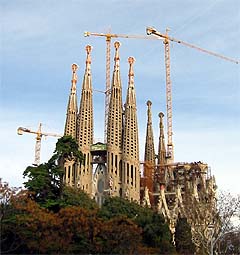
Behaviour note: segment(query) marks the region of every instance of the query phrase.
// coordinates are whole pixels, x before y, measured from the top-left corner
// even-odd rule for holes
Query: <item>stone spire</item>
[[[78,68],[77,64],[72,64],[72,81],[71,90],[68,103],[66,121],[65,126],[64,135],[69,135],[76,139],[76,134],[77,116],[77,111],[78,111],[77,106],[76,83],[77,85],[77,76],[76,72]]]
[[[86,67],[82,85],[81,99],[78,117],[78,124],[77,137],[78,143],[80,148],[83,149],[89,150],[89,146],[92,144],[93,140],[93,113],[92,92],[92,86],[91,65],[91,58],[90,54],[92,46],[88,45],[86,47],[87,56],[86,59]]]
[[[154,141],[152,125],[152,115],[151,108],[152,102],[148,100],[147,103],[148,108],[147,111],[147,118],[148,116],[147,123],[146,137],[145,146],[145,151],[144,162],[145,160],[144,169],[144,175],[143,173],[144,178],[142,180],[144,187],[144,194],[143,200],[147,199],[145,198],[146,194],[146,189],[149,193],[148,196],[151,203],[152,204],[154,200],[152,195],[153,191],[153,184],[155,169],[155,158]]]
[[[154,141],[152,125],[152,117],[151,108],[152,102],[148,100],[147,103],[148,108],[147,113],[148,118],[147,123],[146,137],[145,148],[145,156],[144,158],[145,162],[149,162],[149,163],[154,165],[155,163],[155,158]]]
[[[120,45],[119,41],[114,43],[115,49],[115,59],[114,57],[115,64],[113,74],[111,89],[111,94],[109,108],[108,118],[107,137],[107,142],[108,146],[114,147],[116,149],[120,151],[121,150],[122,140],[122,88],[120,75],[119,64],[119,49]]]
[[[139,160],[139,151],[138,132],[137,115],[136,102],[136,98],[134,84],[134,75],[133,68],[134,58],[129,56],[128,61],[130,65],[129,68],[129,78],[127,94],[125,106],[125,118],[123,132],[123,149],[122,153],[123,167],[123,192],[124,196],[130,200],[134,200],[139,201],[140,185]]]
[[[90,53],[92,48],[89,44],[86,47],[87,58],[86,56],[86,67],[82,85],[81,99],[78,117],[77,140],[79,147],[83,154],[85,159],[83,164],[80,164],[78,171],[79,180],[77,180],[78,186],[84,190],[91,195],[91,191],[92,169],[91,160],[90,147],[93,142],[93,112],[92,91],[92,87],[91,64],[91,58]]]
[[[108,117],[107,134],[107,167],[109,178],[114,180],[112,187],[112,194],[117,196],[121,196],[119,183],[121,179],[122,173],[121,148],[122,150],[122,130],[123,120],[122,97],[122,88],[120,74],[120,66],[119,49],[120,45],[119,41],[114,43],[115,51],[115,55],[114,62],[115,62],[112,80],[111,89],[111,95],[110,100]]]
[[[159,126],[160,130],[159,142],[158,153],[158,164],[165,164],[166,162],[166,150],[164,136],[164,130],[163,119],[164,115],[161,111],[159,114],[160,122]]]

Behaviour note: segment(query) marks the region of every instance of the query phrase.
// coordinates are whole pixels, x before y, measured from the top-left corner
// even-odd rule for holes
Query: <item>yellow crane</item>
[[[40,158],[41,142],[42,136],[48,137],[46,136],[58,137],[62,137],[62,135],[58,134],[42,132],[41,127],[42,129],[42,123],[40,123],[37,131],[34,131],[27,128],[21,127],[20,126],[17,130],[17,134],[19,135],[23,135],[24,131],[25,133],[29,133],[36,134],[35,154],[34,166],[35,165],[37,166],[40,165]]]
[[[166,94],[167,116],[167,133],[168,137],[167,150],[167,156],[169,160],[169,162],[173,162],[174,160],[173,142],[172,139],[173,132],[172,131],[172,86],[170,76],[170,48],[169,43],[170,41],[181,44],[188,47],[198,50],[202,52],[222,59],[237,64],[239,63],[239,61],[219,54],[199,47],[194,45],[175,38],[169,36],[168,33],[169,30],[167,29],[165,34],[162,33],[156,30],[155,28],[151,27],[147,27],[146,30],[147,35],[154,35],[164,40],[163,43],[164,43],[165,51],[165,60],[166,82]]]
[[[237,64],[239,63],[239,61],[219,54],[199,47],[181,40],[176,39],[172,37],[169,37],[168,32],[168,28],[165,34],[158,32],[155,28],[151,27],[147,27],[146,31],[148,36],[140,35],[113,34],[109,33],[105,33],[85,32],[84,35],[86,37],[91,36],[106,37],[106,79],[105,102],[105,122],[104,137],[106,142],[107,125],[108,115],[108,111],[110,95],[110,61],[111,51],[110,53],[111,45],[111,39],[114,38],[137,39],[163,40],[164,45],[165,49],[165,61],[166,83],[166,96],[167,118],[167,136],[168,134],[167,152],[168,162],[171,163],[174,161],[174,156],[172,136],[173,135],[172,128],[172,88],[170,76],[170,48],[169,43],[170,41],[175,42],[211,55]],[[158,37],[150,36],[148,35],[154,35]]]

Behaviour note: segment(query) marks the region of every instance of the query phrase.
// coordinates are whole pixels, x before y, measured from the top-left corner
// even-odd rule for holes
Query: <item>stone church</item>
[[[139,161],[139,146],[137,113],[133,66],[135,58],[129,57],[128,87],[124,104],[122,97],[122,87],[120,73],[120,58],[119,54],[120,42],[115,42],[114,71],[113,69],[108,115],[106,143],[93,143],[93,94],[91,67],[91,46],[86,46],[86,66],[81,89],[80,107],[77,103],[77,64],[72,64],[72,84],[67,108],[67,112],[64,135],[70,135],[76,139],[80,150],[84,156],[84,161],[80,163],[71,158],[64,163],[65,172],[64,179],[64,184],[82,189],[101,206],[106,196],[116,196],[125,198],[145,206],[151,207],[163,215],[169,224],[170,229],[174,236],[177,217],[186,217],[191,226],[194,243],[199,247],[207,244],[210,238],[209,225],[214,223],[214,218],[216,214],[216,201],[215,197],[216,189],[215,180],[208,165],[199,161],[190,163],[182,162],[174,162],[170,160],[166,152],[164,137],[163,113],[159,112],[159,141],[157,154],[155,154],[154,139],[152,124],[151,101],[147,100],[147,123],[144,162]],[[139,169],[142,164],[143,172]]]
[[[120,73],[119,42],[114,43],[115,48],[114,69],[112,78],[111,91],[109,106],[106,143],[99,143],[93,144],[93,110],[91,64],[91,46],[86,46],[87,57],[86,58],[86,67],[82,85],[80,104],[79,111],[77,104],[76,86],[77,82],[77,65],[73,63],[72,68],[73,73],[71,91],[69,98],[64,135],[70,135],[75,138],[84,156],[84,162],[78,163],[73,161],[65,162],[65,173],[64,182],[68,185],[78,187],[85,191],[101,205],[105,196],[118,196],[126,198],[132,201],[140,202],[140,171],[137,116],[133,66],[134,62],[134,57],[128,57],[129,67],[129,79],[125,103],[123,108],[122,95],[122,89]]]

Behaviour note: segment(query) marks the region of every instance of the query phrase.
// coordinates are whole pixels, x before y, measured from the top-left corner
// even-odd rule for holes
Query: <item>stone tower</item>
[[[120,185],[122,174],[122,159],[121,161],[122,153],[122,141],[123,121],[122,92],[122,88],[120,74],[120,64],[119,51],[120,43],[115,41],[114,45],[115,49],[114,68],[112,80],[111,90],[111,94],[109,108],[108,116],[107,137],[107,166],[108,176],[111,183],[111,191],[113,196],[121,196],[121,190]]]
[[[147,122],[146,137],[145,144],[144,165],[144,178],[142,178],[141,183],[141,196],[142,204],[150,206],[150,204],[153,204],[153,182],[155,167],[155,157],[154,140],[152,122],[152,114],[151,109],[152,103],[149,99],[147,102],[147,108],[148,106],[147,113]]]
[[[151,108],[152,102],[148,100],[147,103],[148,108],[147,111],[147,127],[146,134],[145,149],[145,153],[144,160],[145,162],[149,162],[150,164],[155,165],[155,157],[154,140],[152,124],[152,115]]]
[[[77,64],[72,64],[72,83],[71,90],[68,103],[66,121],[65,126],[64,135],[69,135],[76,139],[77,115],[78,110],[77,103],[76,87],[77,81],[77,76],[76,72],[78,68]]]
[[[140,198],[140,177],[139,166],[140,166],[139,157],[138,129],[137,116],[136,99],[134,83],[134,77],[133,66],[134,60],[133,56],[128,58],[129,66],[129,78],[125,108],[124,116],[123,141],[122,161],[123,163],[122,184],[122,188],[123,196],[130,200],[134,200],[139,202]]]
[[[84,162],[80,163],[78,169],[77,186],[85,191],[90,195],[92,191],[92,167],[91,162],[92,160],[90,151],[90,147],[93,143],[93,112],[92,91],[92,87],[91,64],[91,58],[90,54],[91,50],[91,46],[87,44],[86,49],[87,56],[86,59],[86,67],[83,80],[82,86],[80,106],[77,121],[77,141],[79,146],[79,150],[83,153],[84,157]]]
[[[67,111],[67,115],[65,127],[65,135],[70,135],[76,139],[80,150],[84,156],[84,161],[80,163],[76,162],[72,159],[64,163],[65,170],[64,181],[66,185],[73,186],[80,188],[93,197],[101,206],[106,196],[116,196],[125,197],[130,200],[140,202],[140,184],[138,130],[137,117],[136,98],[134,84],[134,79],[133,66],[134,60],[131,56],[128,60],[129,64],[129,78],[125,108],[123,113],[122,96],[122,89],[120,71],[119,42],[114,42],[115,49],[114,66],[111,88],[111,95],[109,105],[107,132],[107,139],[106,143],[99,142],[93,145],[93,111],[92,88],[91,65],[91,60],[90,53],[92,48],[88,45],[86,48],[87,55],[86,60],[86,67],[82,84],[81,97],[79,111],[77,111],[76,85],[77,79],[76,73],[77,65],[73,64],[73,74],[71,91]]]
[[[67,108],[66,121],[65,126],[64,135],[68,135],[71,136],[76,139],[77,123],[77,111],[78,113],[77,104],[77,97],[76,92],[77,76],[76,72],[78,68],[77,64],[72,64],[72,82],[70,94]],[[63,180],[65,184],[70,186],[74,186],[77,174],[77,165],[74,159],[73,158],[69,158],[65,160],[64,164],[64,168],[65,172]]]
[[[163,119],[164,115],[161,111],[159,114],[160,122],[159,126],[160,132],[159,138],[158,155],[158,162],[157,160],[158,165],[166,164],[166,151],[164,135],[164,130]]]

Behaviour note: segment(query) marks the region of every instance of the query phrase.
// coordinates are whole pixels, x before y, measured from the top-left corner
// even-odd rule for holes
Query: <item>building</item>
[[[86,67],[82,85],[80,104],[79,111],[77,105],[77,97],[76,93],[77,75],[76,76],[77,67],[76,63],[72,65],[72,83],[67,110],[67,114],[64,135],[70,135],[76,139],[85,159],[82,163],[75,162],[71,160],[64,165],[65,169],[64,181],[66,185],[78,187],[85,191],[101,205],[105,196],[118,196],[126,198],[132,201],[140,202],[140,171],[137,116],[135,88],[134,83],[134,73],[133,71],[134,57],[128,57],[129,69],[129,79],[125,103],[123,108],[122,95],[122,89],[120,73],[120,60],[119,53],[120,43],[115,41],[114,48],[115,46],[114,69],[112,79],[108,116],[107,135],[106,143],[101,143],[93,144],[93,111],[91,65],[91,46],[86,46]]]
[[[85,191],[101,205],[107,196],[119,196],[152,208],[163,214],[169,225],[173,235],[178,217],[185,217],[191,225],[194,242],[200,247],[204,242],[210,238],[210,233],[208,227],[213,222],[216,209],[215,193],[216,189],[214,177],[210,173],[208,165],[201,162],[185,163],[178,162],[174,163],[167,157],[164,136],[163,113],[159,112],[159,136],[158,153],[155,155],[154,137],[152,123],[151,101],[147,100],[147,124],[144,163],[139,161],[139,146],[137,113],[133,66],[135,61],[133,57],[128,57],[129,68],[127,94],[124,105],[122,98],[122,87],[120,73],[120,58],[119,54],[120,42],[115,42],[114,68],[112,78],[110,100],[109,104],[106,143],[93,143],[93,111],[91,63],[91,46],[86,46],[86,66],[81,90],[80,106],[78,110],[76,89],[77,79],[77,64],[72,64],[72,84],[68,104],[64,135],[70,135],[77,140],[78,145],[84,156],[84,162],[76,162],[73,158],[64,163],[65,170],[64,181],[66,185],[76,187]],[[140,174],[140,164],[143,164],[143,175]]]

